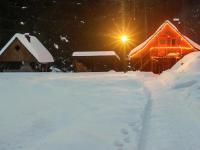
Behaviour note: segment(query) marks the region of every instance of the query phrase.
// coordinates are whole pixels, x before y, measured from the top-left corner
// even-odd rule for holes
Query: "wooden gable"
[[[151,38],[142,48],[135,53],[130,56],[130,58],[135,57],[141,57],[147,53],[149,53],[153,50],[153,54],[157,54],[158,56],[162,56],[175,52],[180,51],[181,55],[185,55],[191,52],[196,50],[189,42],[177,29],[168,22],[166,22]],[[165,53],[162,51],[167,51],[167,53]]]
[[[20,61],[29,62],[37,62],[37,61],[34,56],[30,53],[22,43],[16,38],[10,45],[0,56],[0,61],[3,62],[22,62]]]

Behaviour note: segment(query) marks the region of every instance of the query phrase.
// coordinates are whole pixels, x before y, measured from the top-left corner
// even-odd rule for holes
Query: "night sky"
[[[160,26],[165,20],[169,20],[179,27],[181,31],[195,41],[200,43],[200,0],[122,0],[2,0],[0,3],[0,45],[2,48],[12,35],[17,32],[22,33],[28,32],[38,37],[41,41],[50,51],[56,59],[68,59],[73,51],[107,50],[117,50],[119,48],[113,44],[113,39],[109,36],[124,24],[134,35],[134,43],[132,44],[132,48],[142,42]],[[173,22],[173,18],[180,18],[180,24]]]

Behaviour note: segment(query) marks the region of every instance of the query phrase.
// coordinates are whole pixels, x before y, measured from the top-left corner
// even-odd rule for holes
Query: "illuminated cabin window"
[[[172,46],[176,46],[177,44],[176,39],[172,39],[171,44],[172,42]]]
[[[16,47],[15,45],[15,50],[18,51],[20,50],[20,46],[18,44]]]

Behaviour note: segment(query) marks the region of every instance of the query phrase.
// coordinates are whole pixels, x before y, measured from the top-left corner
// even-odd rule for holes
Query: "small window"
[[[15,50],[18,51],[20,50],[20,46],[18,44],[16,47],[15,45]]]
[[[159,41],[160,46],[161,45],[165,45],[166,43],[166,39],[164,38],[160,38]]]
[[[176,39],[172,39],[172,46],[176,46]]]

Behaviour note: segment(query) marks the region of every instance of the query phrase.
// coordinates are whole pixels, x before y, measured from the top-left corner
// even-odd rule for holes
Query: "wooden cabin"
[[[32,36],[28,34],[20,34],[18,33],[14,35],[2,49],[0,52],[0,70],[2,71],[6,71],[10,72],[14,71],[19,72],[33,72],[37,71],[40,72],[44,72],[48,71],[50,64],[54,62],[54,60],[52,56],[49,52],[35,36]]]
[[[151,36],[145,41],[141,44],[135,48],[129,53],[129,57],[133,70],[138,70],[142,71],[153,72],[158,74],[166,70],[171,68],[174,64],[186,55],[192,52],[200,50],[200,46],[196,43],[187,37],[181,34],[175,26],[169,21],[165,21],[152,36]]]
[[[73,61],[75,72],[103,72],[113,70],[117,71],[119,70],[120,62],[120,57],[113,51],[91,51],[85,52],[81,51],[83,52],[75,52],[72,54],[73,60]]]

